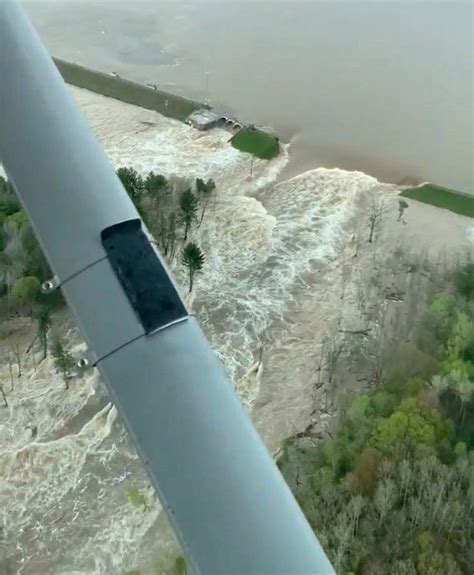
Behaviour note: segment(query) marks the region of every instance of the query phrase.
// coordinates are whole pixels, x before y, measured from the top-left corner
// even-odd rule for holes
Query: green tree
[[[445,441],[451,439],[453,430],[451,422],[443,418],[438,410],[422,403],[419,398],[411,397],[403,400],[400,405],[391,416],[380,421],[374,431],[372,438],[373,445],[384,453],[391,454],[401,454],[406,453],[419,454],[421,449],[422,453],[427,454],[435,450]]]
[[[197,215],[198,203],[198,199],[189,187],[180,195],[179,200],[179,208],[180,206],[182,220],[184,224],[184,241],[188,240],[187,239],[190,228]]]
[[[448,350],[448,354],[461,358],[466,361],[474,363],[474,324],[473,319],[470,314],[464,311],[458,311],[452,323],[450,336],[447,344]]]
[[[177,238],[177,234],[178,224],[176,212],[163,209],[158,214],[156,225],[151,229],[164,256],[165,256],[171,259],[174,256]]]
[[[6,245],[1,253],[2,267],[1,272],[8,287],[9,292],[15,281],[24,275],[35,275],[27,272],[27,267],[28,256],[22,242],[22,238],[23,230],[18,225],[18,221],[10,221],[10,217],[3,223],[3,230],[6,236]]]
[[[47,357],[48,345],[48,334],[51,327],[52,322],[51,315],[51,310],[49,306],[45,305],[40,305],[36,310],[34,316],[36,320],[37,326],[37,333],[35,339],[39,339],[41,345],[42,351],[42,357],[41,361]]]
[[[1,211],[0,214],[0,252],[4,249],[7,243],[8,238],[6,233],[3,228],[3,225],[6,220],[6,216]]]
[[[450,293],[442,293],[435,297],[430,307],[430,316],[437,332],[442,339],[447,337],[454,319],[458,303],[455,295]]]
[[[40,280],[34,276],[24,276],[17,280],[13,285],[11,293],[12,297],[19,303],[26,306],[32,306],[36,300],[40,291]]]
[[[61,374],[65,383],[66,389],[67,391],[69,388],[69,379],[75,366],[75,362],[73,357],[69,351],[64,346],[59,334],[56,331],[51,338],[51,353],[53,357],[56,368]]]
[[[455,283],[457,291],[468,300],[472,299],[474,296],[474,263],[468,263],[460,268],[456,273]]]
[[[13,285],[17,278],[13,275],[13,269],[10,257],[2,250],[0,253],[0,296],[5,294],[9,294]]]
[[[198,177],[196,180],[196,187],[197,195],[201,203],[202,207],[201,215],[200,219],[199,226],[202,224],[208,204],[216,187],[215,183],[211,178],[206,182]]]
[[[140,491],[137,487],[130,487],[127,491],[127,496],[130,503],[136,507],[141,507],[142,505],[144,510],[148,509],[149,505],[146,495]]]
[[[351,479],[351,484],[355,490],[366,496],[370,496],[374,494],[380,475],[382,455],[378,450],[370,447],[365,447],[357,457]]]
[[[24,227],[28,225],[28,218],[24,211],[19,211],[7,217],[4,225],[8,225],[14,226],[17,230],[21,230]]]
[[[155,205],[157,208],[164,198],[166,198],[170,194],[170,190],[169,185],[167,179],[163,175],[157,174],[156,175],[152,170],[147,176],[144,182],[144,186],[145,190],[150,197],[155,201]]]
[[[187,569],[187,565],[185,559],[181,556],[177,557],[175,561],[173,566],[172,575],[187,575],[188,571]]]
[[[52,274],[30,224],[27,224],[21,231],[20,237],[23,248],[26,254],[26,273],[29,275],[33,275],[39,278],[41,282],[42,282],[51,277]]]
[[[429,533],[422,533],[418,538],[417,542],[418,546],[418,552],[416,560],[416,566],[418,575],[463,575],[462,571],[451,553],[447,552],[443,553],[440,549],[440,541],[436,541],[435,537]]]
[[[21,207],[20,203],[10,183],[2,177],[0,175],[0,213],[4,214],[8,216],[20,211]]]
[[[201,270],[205,262],[205,258],[203,253],[197,244],[190,242],[185,247],[183,251],[182,258],[182,264],[188,268],[189,278],[189,292],[191,292],[193,288],[194,278],[195,274]]]
[[[140,197],[144,190],[144,184],[142,176],[133,168],[125,167],[120,167],[116,173],[125,189],[130,197],[134,203],[139,201]]]

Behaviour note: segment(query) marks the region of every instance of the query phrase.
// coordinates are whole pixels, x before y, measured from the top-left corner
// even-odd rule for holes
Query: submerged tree
[[[368,209],[368,219],[369,235],[368,242],[372,243],[375,231],[377,230],[381,223],[384,214],[386,209],[385,203],[383,199],[374,195],[371,199]]]
[[[54,333],[52,336],[51,349],[51,353],[54,359],[55,366],[61,374],[66,386],[66,390],[69,389],[68,381],[71,375],[75,365],[74,359],[70,352],[65,348],[61,339],[58,333]]]
[[[198,197],[202,205],[201,218],[200,216],[199,227],[202,224],[208,204],[213,192],[216,188],[215,182],[211,178],[206,182],[198,177],[196,180],[196,189]]]
[[[400,221],[403,216],[404,211],[409,207],[409,205],[404,199],[400,199],[399,202],[399,215],[397,221]]]
[[[8,407],[8,403],[7,398],[5,393],[4,388],[2,384],[0,384],[0,394],[2,397],[4,403],[4,407]]]
[[[169,212],[171,213],[163,214],[160,219],[161,225],[162,244],[164,255],[172,259],[175,253],[176,244],[177,238],[177,233],[178,223],[176,213],[173,211]]]
[[[205,260],[204,254],[197,244],[191,242],[186,245],[183,251],[182,260],[182,264],[188,268],[189,276],[189,292],[191,292],[193,288],[194,278],[195,274],[201,270],[204,264]]]
[[[186,241],[188,236],[189,231],[193,221],[196,219],[197,215],[198,203],[198,199],[189,187],[180,195],[179,202],[182,218],[185,227],[184,230],[184,241]]]
[[[42,355],[41,362],[46,358],[48,349],[48,335],[51,325],[51,307],[43,305],[38,307],[34,314],[37,324],[37,333],[35,337],[35,342],[38,338],[41,345],[42,351]]]

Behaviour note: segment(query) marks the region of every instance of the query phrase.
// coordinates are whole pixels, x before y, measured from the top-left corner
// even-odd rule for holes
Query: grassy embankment
[[[278,138],[270,134],[261,131],[252,127],[246,127],[239,131],[231,140],[232,145],[238,150],[250,153],[260,158],[269,160],[278,155],[279,151],[279,145]]]
[[[469,217],[474,217],[474,196],[448,189],[431,183],[430,183],[404,190],[401,194],[402,196],[435,206],[441,208],[449,210],[455,213]]]
[[[195,110],[206,107],[205,105],[182,97],[146,87],[141,84],[93,70],[58,59],[54,59],[56,66],[67,83],[109,97],[147,109],[153,110],[165,116],[183,121]]]
[[[69,84],[109,97],[147,109],[153,110],[165,116],[184,121],[196,110],[209,107],[204,104],[158,90],[153,89],[141,84],[90,69],[55,58],[54,61],[65,81]],[[231,142],[233,146],[241,151],[247,152],[263,159],[270,159],[278,155],[279,148],[278,139],[274,136],[250,127],[242,130],[232,138]]]

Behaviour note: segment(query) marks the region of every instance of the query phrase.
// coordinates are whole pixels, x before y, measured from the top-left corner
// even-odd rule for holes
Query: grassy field
[[[278,155],[279,151],[279,145],[278,138],[254,128],[249,127],[243,129],[234,136],[231,140],[232,145],[238,150],[250,153],[260,158],[269,160]]]
[[[67,83],[106,96],[147,109],[153,110],[163,115],[184,121],[195,109],[207,107],[203,104],[157,90],[152,89],[134,82],[85,68],[81,66],[63,61],[59,59],[54,59],[56,66]]]
[[[425,184],[421,186],[407,189],[402,192],[401,196],[409,198],[441,208],[446,209],[458,214],[470,217],[474,217],[474,196],[458,192],[433,184]]]

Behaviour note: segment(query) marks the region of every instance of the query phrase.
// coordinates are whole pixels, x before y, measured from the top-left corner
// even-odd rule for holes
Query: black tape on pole
[[[160,260],[141,227],[141,219],[133,219],[108,227],[101,232],[101,239],[109,261],[146,333],[149,333],[188,316],[183,303]]]

